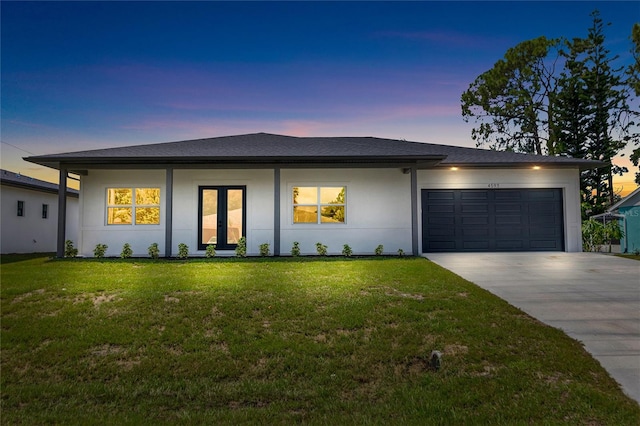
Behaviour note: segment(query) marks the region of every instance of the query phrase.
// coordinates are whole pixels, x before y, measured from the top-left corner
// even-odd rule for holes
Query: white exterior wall
[[[165,170],[90,170],[87,176],[81,176],[80,219],[80,225],[81,235],[78,244],[79,254],[84,256],[93,257],[93,250],[97,244],[108,244],[106,256],[119,256],[125,243],[130,243],[134,256],[148,256],[148,247],[153,243],[158,243],[162,255],[164,251],[165,234],[166,194],[166,175]],[[107,225],[107,188],[117,188],[120,187],[126,188],[145,187],[160,188],[160,225]]]
[[[253,170],[241,169],[221,170],[213,169],[183,170],[174,170],[173,180],[174,184],[173,198],[174,202],[173,215],[172,253],[177,254],[178,244],[183,243],[189,246],[190,255],[204,255],[204,250],[198,250],[198,186],[246,186],[246,229],[247,255],[259,255],[259,244],[268,243],[273,251],[274,233],[274,169],[263,169]],[[236,253],[232,250],[217,250],[218,255],[232,255]]]
[[[20,253],[55,252],[57,247],[58,206],[58,195],[51,193],[34,190],[2,185],[1,194],[1,239],[0,246],[2,254]],[[76,243],[78,238],[78,228],[79,208],[78,198],[72,197],[67,197],[66,237]],[[24,217],[17,216],[17,200],[24,201]],[[42,204],[48,204],[48,218],[42,219]]]
[[[543,168],[539,170],[527,169],[467,169],[461,168],[457,170],[442,169],[434,170],[424,170],[418,171],[418,205],[421,205],[421,189],[501,189],[524,188],[563,188],[565,251],[570,252],[582,252],[580,198],[579,169],[547,169]],[[421,215],[419,215],[419,235],[422,235]],[[422,252],[421,241],[420,237],[420,252]]]
[[[289,254],[294,241],[299,241],[301,254],[317,254],[315,245],[318,241],[328,246],[328,254],[341,254],[344,244],[348,244],[352,249],[354,254],[373,254],[376,247],[380,244],[384,245],[384,252],[395,254],[401,247],[407,254],[411,254],[411,213],[410,174],[402,174],[401,168],[377,169],[338,169],[281,169],[281,255]],[[291,189],[295,186],[346,186],[346,220],[344,224],[293,224],[293,194]]]

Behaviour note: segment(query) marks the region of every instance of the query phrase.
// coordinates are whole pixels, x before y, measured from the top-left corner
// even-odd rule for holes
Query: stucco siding
[[[281,254],[285,255],[289,254],[294,241],[299,242],[302,254],[315,254],[317,241],[328,246],[328,254],[340,254],[344,244],[348,244],[355,254],[373,254],[376,247],[382,243],[385,253],[396,253],[398,249],[403,249],[407,254],[411,253],[411,212],[410,175],[404,173],[398,168],[390,169],[283,169],[281,173]],[[319,186],[346,186],[346,219],[344,224],[293,224],[293,190],[293,186]]]
[[[579,172],[577,168],[548,169],[544,168],[538,170],[528,169],[467,169],[461,168],[457,170],[443,169],[418,171],[418,192],[422,189],[488,189],[533,188],[561,188],[563,192],[564,213],[565,251],[570,252],[582,252]],[[420,223],[420,236],[422,232]]]
[[[164,251],[166,203],[165,170],[90,170],[87,176],[81,176],[80,219],[80,226],[81,234],[78,246],[80,255],[92,257],[94,248],[98,244],[108,244],[106,256],[119,256],[125,243],[130,243],[134,256],[147,256],[149,246],[153,243],[158,243],[162,255]],[[107,188],[142,188],[160,188],[160,225],[107,225]]]
[[[273,232],[274,224],[274,170],[270,169],[249,170],[245,169],[221,170],[212,170],[200,169],[198,170],[174,170],[174,193],[172,252],[175,254],[180,243],[188,244],[191,256],[204,255],[204,250],[198,250],[198,187],[203,186],[246,186],[246,229],[247,251],[248,255],[255,255],[259,253],[259,244],[268,243],[273,247],[274,236]],[[217,250],[220,255],[233,255],[233,251]]]
[[[1,239],[0,246],[2,254],[17,253],[55,252],[57,240],[58,196],[51,193],[2,185],[1,194]],[[67,209],[66,228],[67,238],[77,243],[78,233],[78,199],[74,197],[67,197]],[[24,201],[24,216],[17,216],[17,201]],[[42,218],[42,204],[48,204],[48,218]]]

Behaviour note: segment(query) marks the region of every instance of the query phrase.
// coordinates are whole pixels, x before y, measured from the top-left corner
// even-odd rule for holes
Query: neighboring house
[[[0,250],[1,254],[14,253],[55,252],[57,247],[58,207],[58,185],[5,170],[0,170],[1,200],[1,233]],[[76,241],[78,237],[79,209],[78,197],[80,192],[73,190],[67,190],[67,238]]]
[[[367,137],[294,137],[261,133],[29,157],[25,160],[60,170],[61,183],[69,171],[81,176],[79,248],[81,255],[90,256],[97,243],[108,244],[107,255],[117,255],[126,241],[131,244],[135,255],[146,256],[149,244],[158,243],[164,256],[176,254],[179,243],[187,244],[191,255],[204,255],[207,244],[216,244],[217,253],[231,256],[240,236],[246,236],[248,255],[257,255],[259,244],[268,243],[274,255],[287,255],[296,240],[304,254],[314,254],[317,241],[327,245],[330,254],[340,254],[344,244],[349,244],[355,254],[372,254],[378,245],[384,245],[384,253],[395,254],[399,249],[412,254],[447,251],[581,251],[581,231],[579,171],[605,165],[599,162],[563,157],[540,156]],[[59,236],[58,255],[66,237]]]
[[[620,249],[622,253],[632,253],[640,251],[640,187],[608,209],[606,212],[618,218],[625,235],[620,241]]]

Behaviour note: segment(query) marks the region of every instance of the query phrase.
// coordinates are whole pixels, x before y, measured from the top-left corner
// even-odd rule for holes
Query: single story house
[[[1,205],[0,254],[17,253],[56,252],[57,248],[58,204],[58,185],[6,170],[0,170]],[[78,236],[79,210],[79,191],[72,189],[67,189],[65,199],[67,207],[66,220],[67,237],[76,240]]]
[[[616,217],[620,220],[620,225],[624,232],[624,236],[620,241],[620,248],[622,253],[634,253],[640,251],[640,188],[638,188],[615,204],[608,209],[607,213]]]
[[[97,243],[108,244],[107,255],[117,255],[126,241],[132,246],[135,255],[146,256],[149,244],[158,243],[164,257],[175,255],[180,242],[187,245],[192,256],[204,255],[207,245],[214,244],[219,255],[232,254],[241,235],[246,237],[248,255],[259,254],[259,244],[268,243],[274,255],[288,255],[294,242],[299,242],[302,254],[314,254],[317,241],[328,246],[328,254],[340,254],[344,244],[350,244],[354,254],[372,254],[377,246],[383,244],[385,253],[395,254],[399,249],[414,254],[449,251],[581,251],[581,232],[579,170],[603,166],[601,162],[563,157],[540,156],[370,137],[298,137],[260,133],[27,157],[27,161],[59,170],[61,183],[70,171],[81,176],[79,232],[77,246],[81,255],[90,256]],[[61,256],[65,235],[64,224],[61,220],[58,251]]]

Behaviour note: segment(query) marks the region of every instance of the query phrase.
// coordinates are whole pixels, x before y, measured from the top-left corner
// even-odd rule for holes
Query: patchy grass
[[[616,256],[625,258],[629,259],[636,260],[640,261],[640,255],[630,254],[616,254]]]
[[[27,256],[1,258],[2,424],[241,424],[486,424],[639,424],[640,408],[577,343],[558,330],[543,325],[510,305],[425,259],[249,259],[170,261],[128,260],[54,260]],[[442,368],[436,372],[427,361],[432,350],[442,351]]]

